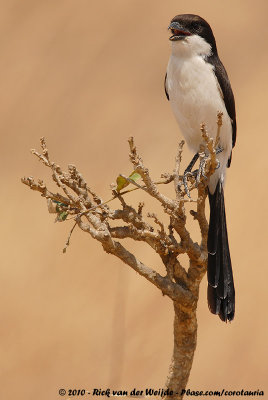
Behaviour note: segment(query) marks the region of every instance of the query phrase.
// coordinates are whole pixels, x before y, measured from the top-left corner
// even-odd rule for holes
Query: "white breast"
[[[217,171],[218,181],[219,175],[223,178],[226,165],[232,149],[232,130],[231,121],[226,110],[225,106],[212,65],[205,61],[205,54],[209,55],[210,48],[204,46],[209,46],[201,37],[194,36],[184,41],[174,42],[171,56],[168,64],[166,84],[172,109],[181,131],[189,147],[195,153],[199,151],[199,147],[202,142],[202,138],[200,130],[200,124],[205,122],[209,136],[215,138],[217,133],[217,115],[218,111],[223,111],[223,125],[221,130],[220,143],[224,150],[218,157],[222,167]]]

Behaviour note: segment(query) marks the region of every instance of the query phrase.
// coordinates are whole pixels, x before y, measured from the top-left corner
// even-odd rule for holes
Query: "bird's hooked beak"
[[[191,35],[191,33],[183,28],[178,22],[171,22],[168,28],[171,32],[172,34],[173,35],[169,37],[169,40],[173,41],[184,40],[186,37]]]

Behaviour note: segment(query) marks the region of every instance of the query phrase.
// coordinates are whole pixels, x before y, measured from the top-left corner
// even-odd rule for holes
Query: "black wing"
[[[223,65],[218,56],[213,55],[209,57],[206,60],[214,66],[214,71],[222,92],[225,105],[227,111],[232,123],[232,147],[234,147],[236,142],[236,133],[237,129],[236,124],[236,117],[235,102],[234,97],[229,79],[226,71]],[[231,160],[231,155],[228,163],[228,167],[230,166]]]
[[[168,100],[169,100],[169,94],[168,94],[166,81],[167,79],[167,74],[166,72],[164,83],[165,93]]]

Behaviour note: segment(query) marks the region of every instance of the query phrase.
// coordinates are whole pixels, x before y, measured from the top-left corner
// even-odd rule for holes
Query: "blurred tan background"
[[[129,173],[127,138],[133,134],[142,156],[156,178],[163,172],[172,170],[177,145],[181,135],[164,94],[163,82],[170,51],[167,29],[170,18],[179,13],[196,13],[208,20],[214,30],[220,55],[231,80],[237,103],[238,138],[226,187],[226,206],[237,297],[236,319],[230,324],[225,324],[208,312],[206,300],[206,279],[202,282],[198,312],[199,330],[196,354],[188,387],[193,390],[248,389],[267,389],[267,256],[267,91],[267,39],[267,0],[238,0],[232,1],[190,0],[186,1],[120,0],[97,2],[86,0],[2,0],[0,17],[1,43],[0,71],[1,175],[1,231],[0,336],[1,371],[0,398],[6,400],[59,399],[58,390],[62,388],[86,389],[114,387],[124,389],[153,387],[157,389],[164,386],[172,350],[172,328],[173,312],[171,302],[142,278],[110,255],[104,254],[100,245],[78,230],[74,232],[70,247],[64,256],[62,250],[71,227],[70,223],[54,224],[54,215],[48,215],[44,199],[21,184],[20,177],[24,175],[47,178],[47,171],[29,152],[29,148],[39,148],[39,137],[45,136],[53,159],[65,166],[72,162],[80,169],[90,185],[105,199],[110,197],[109,186],[119,173]],[[160,261],[143,245],[127,244],[145,262],[163,272]],[[127,199],[135,206],[140,198],[137,193]],[[184,167],[192,155],[185,150]],[[197,232],[196,227],[189,218],[189,228]],[[149,198],[144,198],[149,208]]]

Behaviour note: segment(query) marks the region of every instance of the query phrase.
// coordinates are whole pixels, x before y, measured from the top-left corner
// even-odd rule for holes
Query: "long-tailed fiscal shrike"
[[[208,305],[211,312],[218,315],[224,321],[233,320],[235,311],[235,293],[226,224],[223,186],[227,167],[231,165],[232,152],[236,139],[236,117],[234,97],[226,71],[218,55],[215,38],[209,24],[199,16],[190,14],[176,15],[169,24],[171,47],[171,54],[168,65],[165,80],[165,89],[167,97],[170,102],[173,112],[188,146],[194,153],[198,153],[203,140],[200,131],[200,124],[205,123],[209,136],[215,139],[217,132],[217,112],[223,112],[218,155],[219,166],[210,178],[208,185],[210,209],[210,217],[207,246],[208,250],[208,267],[207,271],[208,281]]]

